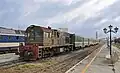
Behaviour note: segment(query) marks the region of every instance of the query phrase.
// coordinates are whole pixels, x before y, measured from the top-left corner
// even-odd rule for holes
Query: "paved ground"
[[[19,56],[14,54],[15,53],[10,53],[8,54],[0,54],[0,63],[8,61],[15,60],[19,58]]]
[[[73,69],[69,72],[67,73],[114,73],[112,70],[113,67],[108,65],[110,65],[110,64],[108,60],[106,59],[106,55],[110,54],[109,53],[109,49],[105,47],[107,46],[105,44],[101,49],[101,51],[95,53],[90,55],[90,56],[81,63],[79,64]],[[118,60],[115,64],[115,73],[120,73],[120,61]],[[112,47],[114,52],[115,50],[120,57],[120,50],[115,47]],[[95,58],[96,53],[97,55]]]

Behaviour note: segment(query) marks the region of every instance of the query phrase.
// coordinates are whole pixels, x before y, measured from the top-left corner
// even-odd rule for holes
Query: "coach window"
[[[19,36],[16,36],[17,41],[19,38]]]
[[[8,39],[11,40],[11,36],[8,36]]]
[[[2,38],[4,37],[0,36],[0,40],[4,39]]]

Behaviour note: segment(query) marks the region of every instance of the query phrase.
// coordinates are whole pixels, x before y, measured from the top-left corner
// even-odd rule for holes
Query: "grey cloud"
[[[62,4],[49,2],[37,3],[31,3],[34,1],[30,0],[3,0],[1,1],[0,2],[0,25],[2,26],[9,27],[18,28],[18,25],[21,29],[25,29],[29,24],[37,24],[45,26],[45,25],[49,25],[47,21],[48,19],[53,17],[59,14],[63,14],[75,9],[76,8],[91,0],[80,0],[77,2],[70,5],[66,5]],[[95,32],[96,30],[100,30],[104,27],[106,27],[111,23],[115,23],[117,24],[113,26],[120,26],[119,23],[120,22],[116,22],[112,19],[118,18],[116,17],[120,16],[120,4],[119,6],[120,1],[118,0],[118,1],[110,6],[105,8],[105,9],[100,11],[97,16],[93,17],[95,16],[89,18],[84,21],[81,22],[80,19],[82,17],[78,16],[73,19],[69,21],[65,21],[63,22],[50,24],[51,26],[51,27],[55,28],[64,27],[68,27],[70,31],[75,32],[77,34],[84,36],[91,36],[95,37]],[[27,6],[34,4],[38,4],[36,5],[40,6],[40,7],[34,11],[33,11],[29,14],[25,16],[25,9],[28,3],[29,5]],[[108,19],[109,20],[103,23],[100,23],[101,19],[102,20],[104,19]],[[100,24],[100,26],[98,27],[93,26],[96,24]],[[29,2],[29,3],[26,2],[30,1]],[[97,3],[100,1],[96,2]],[[34,5],[33,6],[34,8]],[[27,12],[27,9],[26,10]]]

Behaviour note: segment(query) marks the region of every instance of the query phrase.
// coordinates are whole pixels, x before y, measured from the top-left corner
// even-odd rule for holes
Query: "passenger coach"
[[[20,33],[20,31],[11,29],[4,28],[0,28],[0,52],[3,53],[11,52],[14,53],[18,52],[18,50],[20,43],[23,43],[24,45],[25,37],[23,33]]]

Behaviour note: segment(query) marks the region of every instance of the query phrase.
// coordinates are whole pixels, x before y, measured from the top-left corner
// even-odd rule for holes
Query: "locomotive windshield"
[[[35,40],[35,33],[34,29],[31,29],[30,33],[28,33],[28,36],[30,40]]]
[[[39,28],[35,27],[37,28],[33,27],[35,28],[31,28],[27,31],[27,35],[26,42],[32,43],[35,42],[33,43],[37,43],[41,42],[42,34],[42,33]]]

